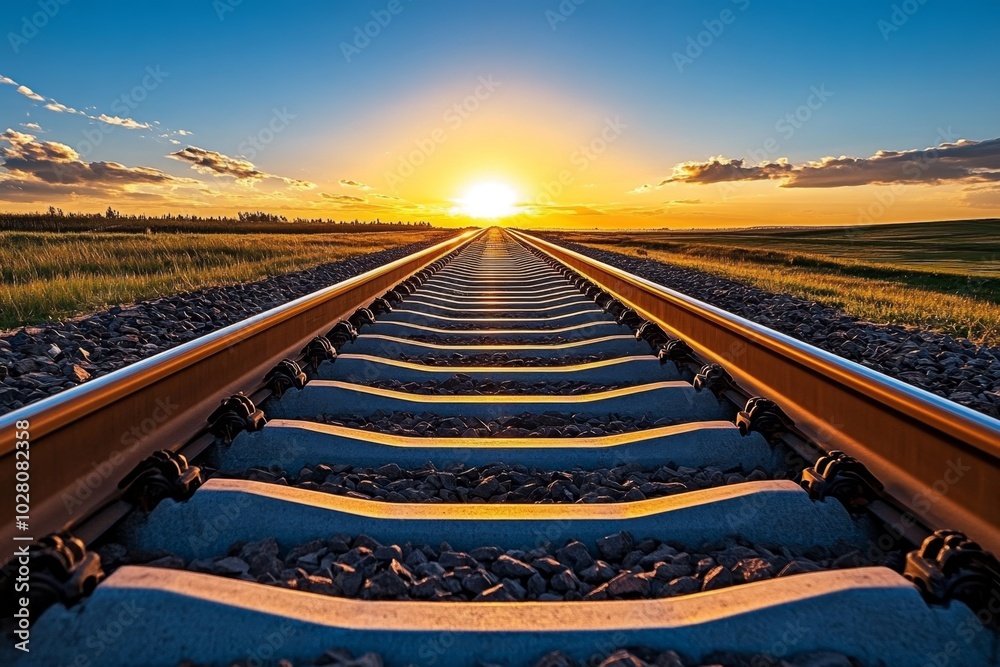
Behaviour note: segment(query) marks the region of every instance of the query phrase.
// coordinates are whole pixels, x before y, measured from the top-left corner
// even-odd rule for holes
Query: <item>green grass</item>
[[[771,291],[791,294],[840,309],[853,316],[874,322],[917,326],[992,344],[1000,344],[1000,221],[965,221],[948,223],[922,223],[862,227],[782,230],[777,228],[718,232],[616,232],[613,238],[601,232],[562,233],[559,237],[597,248],[641,256],[734,279]]]
[[[381,232],[337,234],[169,234],[61,233],[0,232],[0,330],[70,317],[106,307],[204,287],[251,281],[418,241],[442,240],[455,232],[423,229],[390,233]]]

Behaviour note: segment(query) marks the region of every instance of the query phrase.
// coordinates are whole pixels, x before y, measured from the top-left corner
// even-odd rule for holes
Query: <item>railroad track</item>
[[[311,662],[333,649],[380,654],[387,664],[535,664],[554,650],[582,663],[672,664],[671,650],[698,665],[722,651],[757,665],[801,654],[809,665],[997,665],[998,548],[998,423],[524,233],[492,230],[465,235],[1,418],[4,494],[17,483],[19,439],[30,442],[31,532],[49,537],[31,541],[30,653],[10,652],[19,664],[150,665]],[[321,664],[378,664],[329,653]],[[5,519],[4,541],[25,535]],[[16,558],[8,564],[8,587],[16,582]]]

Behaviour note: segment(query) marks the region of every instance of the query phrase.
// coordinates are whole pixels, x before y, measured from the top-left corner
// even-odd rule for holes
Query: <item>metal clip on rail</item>
[[[685,340],[677,339],[671,339],[663,344],[658,353],[658,357],[661,364],[666,364],[669,360],[677,363],[693,359],[693,351]]]
[[[159,450],[141,462],[118,485],[123,491],[123,499],[132,504],[138,506],[145,512],[150,512],[162,499],[169,498],[178,501],[187,500],[202,483],[201,469],[196,466],[191,466],[183,455],[167,450]]]
[[[614,299],[612,295],[606,292],[602,291],[594,297],[594,301],[602,310],[606,310],[608,306]]]
[[[90,594],[105,575],[98,554],[87,551],[83,541],[64,532],[47,536],[29,548],[29,559],[31,574],[29,597],[32,617],[37,618],[44,609],[56,603],[70,606]]]
[[[397,294],[401,300],[412,293],[416,288],[411,286],[408,280],[395,286],[391,291],[392,292]]]
[[[979,615],[981,609],[989,612],[992,626],[1000,623],[1000,615],[988,606],[993,600],[1000,600],[1000,562],[990,553],[958,531],[940,530],[925,539],[919,549],[911,552],[907,556],[904,576],[918,587],[929,602],[944,603],[954,600],[963,602]]]
[[[603,308],[604,310],[615,318],[627,308],[621,301],[613,298]]]
[[[882,484],[861,462],[841,451],[834,450],[827,455],[819,458],[814,466],[803,470],[800,484],[815,501],[831,497],[837,498],[849,511],[859,511],[880,496],[884,488]]]
[[[356,340],[358,336],[358,330],[352,323],[346,320],[342,320],[335,325],[332,329],[325,334],[325,338],[330,342],[335,350],[340,349],[348,343]]]
[[[216,436],[225,444],[231,444],[235,436],[242,431],[257,431],[264,427],[266,420],[262,411],[256,408],[251,399],[240,393],[222,401],[220,406],[208,417],[209,432]]]
[[[630,308],[626,308],[616,317],[616,321],[621,325],[633,328],[638,328],[644,321],[642,317],[637,312]]]
[[[375,299],[367,308],[376,316],[392,312],[393,307],[389,300],[383,296]]]
[[[337,355],[335,347],[328,336],[319,336],[315,337],[303,348],[302,353],[305,362],[315,371],[316,371],[322,362],[335,359]]]
[[[645,320],[640,324],[636,330],[635,336],[637,340],[645,341],[650,345],[651,349],[656,350],[668,341],[668,337],[659,325],[650,320]]]
[[[793,423],[775,402],[762,397],[749,398],[744,409],[737,414],[736,421],[737,426],[744,437],[755,431],[764,435],[766,439],[771,440],[776,436],[789,430]]]
[[[302,389],[308,381],[307,377],[298,364],[293,360],[287,359],[283,359],[265,375],[264,381],[266,385],[278,399],[289,389],[293,388]]]
[[[725,390],[734,386],[732,378],[726,370],[719,364],[706,364],[694,377],[692,383],[696,391],[700,392],[707,389],[718,395]]]
[[[347,320],[359,331],[363,326],[370,325],[375,323],[375,315],[369,308],[358,308]]]
[[[406,295],[402,293],[396,289],[393,289],[386,292],[381,298],[383,300],[392,305],[400,303],[404,299]]]

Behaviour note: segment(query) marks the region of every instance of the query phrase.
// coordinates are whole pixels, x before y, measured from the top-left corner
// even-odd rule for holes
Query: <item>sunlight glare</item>
[[[497,182],[478,183],[471,187],[461,199],[456,200],[458,204],[457,212],[479,219],[495,219],[516,214],[518,210],[517,204],[518,196],[514,189],[505,184]]]

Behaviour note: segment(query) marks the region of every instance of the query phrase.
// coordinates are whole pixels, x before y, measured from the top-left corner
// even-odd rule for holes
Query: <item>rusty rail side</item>
[[[668,333],[685,340],[703,359],[723,365],[739,385],[752,394],[775,400],[795,422],[797,428],[826,450],[840,449],[864,462],[885,485],[889,494],[929,527],[960,529],[995,553],[1000,553],[1000,421],[989,417],[652,282],[523,232],[512,232],[519,240],[588,277],[645,317],[658,323]]]
[[[427,249],[293,301],[0,417],[0,497],[3,503],[3,524],[0,539],[9,545],[14,535],[38,538],[71,525],[113,499],[118,482],[150,453],[162,449],[177,450],[204,426],[206,418],[222,398],[258,385],[266,372],[284,357],[294,357],[311,338],[323,334],[338,321],[431,263],[473,240],[481,231],[465,232]],[[30,437],[30,518],[27,531],[15,529],[16,435],[25,429]],[[28,422],[28,429],[15,428],[18,422]]]

